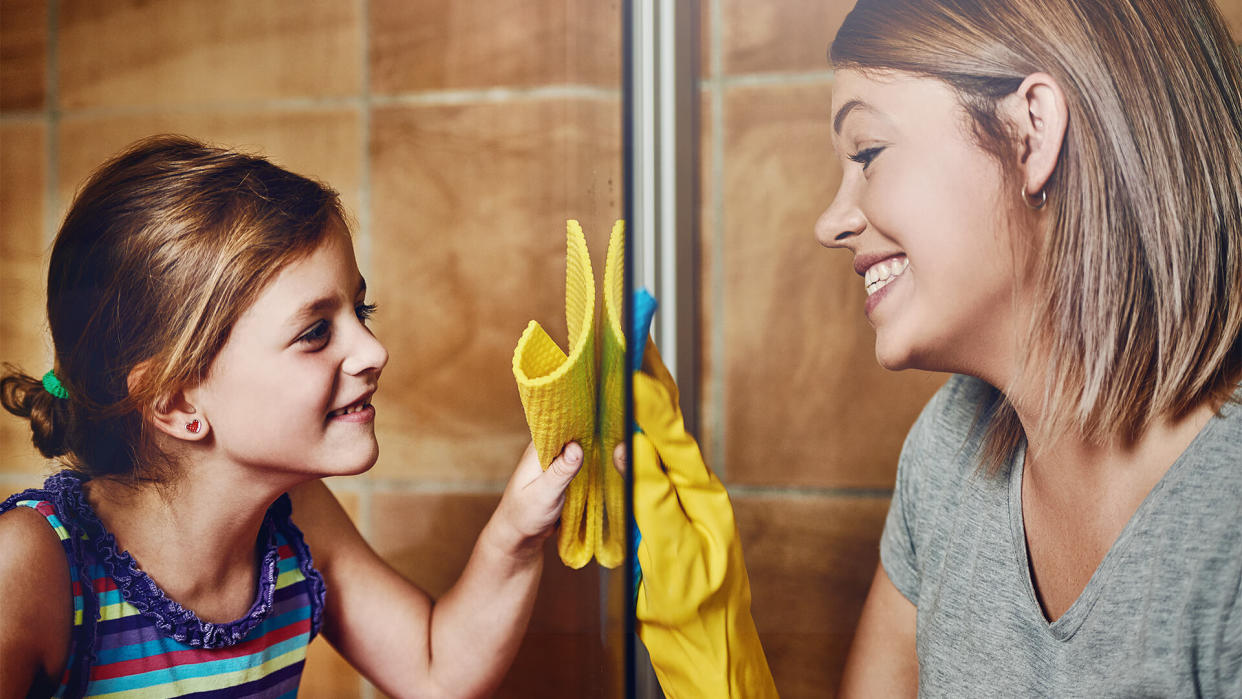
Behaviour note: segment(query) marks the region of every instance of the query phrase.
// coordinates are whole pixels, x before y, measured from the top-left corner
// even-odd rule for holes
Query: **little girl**
[[[542,569],[541,543],[557,521],[566,487],[582,462],[581,448],[571,443],[545,472],[528,447],[458,582],[437,602],[393,570],[365,543],[320,477],[364,473],[378,458],[372,401],[389,355],[365,324],[376,307],[368,303],[336,192],[265,161],[174,136],[142,141],[95,172],[74,201],[53,247],[48,278],[48,317],[55,353],[55,367],[38,379],[9,367],[0,380],[2,406],[29,421],[38,450],[68,466],[37,489],[11,496],[0,508],[0,696],[291,696],[296,693],[308,642],[319,633],[381,690],[397,696],[476,696],[494,691],[511,662],[527,624]]]

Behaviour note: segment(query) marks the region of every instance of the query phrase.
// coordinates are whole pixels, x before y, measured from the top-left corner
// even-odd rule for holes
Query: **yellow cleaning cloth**
[[[545,470],[569,441],[578,441],[584,452],[584,465],[569,486],[562,512],[558,549],[562,561],[571,568],[581,568],[594,557],[603,567],[614,568],[624,560],[624,503],[623,480],[612,465],[612,451],[624,437],[625,338],[622,328],[624,221],[617,221],[612,228],[605,266],[603,297],[604,314],[598,323],[602,341],[596,350],[597,321],[595,284],[585,237],[577,220],[567,221],[566,317],[569,334],[567,355],[535,320],[530,322],[519,340],[513,356],[513,371],[536,450]]]

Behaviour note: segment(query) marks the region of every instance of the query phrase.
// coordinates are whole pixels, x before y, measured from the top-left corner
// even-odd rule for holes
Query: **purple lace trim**
[[[269,508],[268,515],[275,518],[285,538],[297,557],[300,569],[303,574],[310,589],[311,603],[311,641],[317,636],[321,628],[326,596],[326,585],[320,572],[314,567],[312,555],[301,531],[292,520],[292,504],[288,495],[284,494]]]
[[[201,621],[194,613],[167,597],[154,581],[138,567],[137,563],[127,551],[119,550],[113,535],[107,531],[87,502],[81,487],[82,478],[70,472],[62,472],[51,477],[45,487],[51,488],[53,478],[60,482],[65,504],[69,506],[72,516],[84,525],[99,563],[115,582],[123,598],[144,616],[151,620],[160,631],[177,641],[195,647],[208,649],[228,647],[239,643],[251,630],[265,619],[271,609],[277,574],[278,548],[271,511],[265,515],[260,534],[264,548],[263,562],[260,566],[258,595],[247,614],[235,621],[219,624]]]
[[[68,533],[72,561],[79,581],[92,580],[89,559],[94,558],[115,581],[122,596],[167,635],[191,646],[211,649],[235,645],[268,616],[271,609],[277,574],[278,549],[277,530],[281,533],[298,557],[300,569],[310,588],[312,612],[311,639],[317,635],[321,627],[326,588],[322,575],[314,568],[312,558],[301,531],[291,520],[292,505],[287,495],[281,495],[266,512],[261,530],[265,547],[257,598],[245,617],[225,624],[202,622],[194,614],[166,596],[149,576],[142,572],[127,551],[118,552],[114,537],[106,530],[87,502],[81,487],[84,476],[65,470],[48,477],[43,487],[14,494],[0,503],[0,513],[6,512],[22,500],[44,500],[52,503]],[[83,594],[83,624],[74,629],[74,655],[64,697],[80,697],[84,694],[95,659],[95,630],[99,618],[98,595]]]
[[[143,572],[129,553],[119,548],[113,535],[107,531],[87,502],[81,487],[82,477],[72,472],[63,471],[48,478],[44,489],[62,496],[56,499],[58,508],[81,524],[90,538],[89,544],[105,572],[113,578],[123,598],[167,636],[193,647],[208,649],[229,647],[240,642],[259,624],[266,619],[272,607],[278,572],[278,543],[276,534],[279,527],[298,557],[300,568],[307,580],[312,593],[312,634],[318,634],[326,590],[321,574],[315,568],[302,534],[289,518],[291,506],[287,495],[282,495],[266,513],[260,535],[263,546],[263,560],[260,566],[258,592],[255,601],[246,615],[234,621],[218,624],[202,621],[194,613],[166,596],[153,579]]]

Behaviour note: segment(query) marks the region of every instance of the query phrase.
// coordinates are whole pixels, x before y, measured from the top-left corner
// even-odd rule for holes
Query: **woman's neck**
[[[1216,406],[1206,402],[1177,419],[1169,415],[1159,416],[1137,439],[1128,440],[1116,434],[1101,440],[1092,440],[1073,430],[1060,430],[1047,435],[1044,428],[1048,415],[1038,407],[1036,401],[1023,399],[1033,393],[1008,392],[1006,396],[1013,406],[1027,436],[1026,467],[1032,477],[1064,484],[1094,485],[1104,488],[1109,483],[1148,484],[1144,491],[1149,490],[1187,448],[1216,412]]]
[[[89,481],[84,487],[90,504],[120,548],[129,552],[142,570],[154,580],[168,597],[194,612],[204,621],[220,623],[243,617],[255,599],[259,560],[256,547],[267,509],[284,489],[258,487],[229,465],[200,463],[184,467],[174,483],[133,487],[105,479]]]

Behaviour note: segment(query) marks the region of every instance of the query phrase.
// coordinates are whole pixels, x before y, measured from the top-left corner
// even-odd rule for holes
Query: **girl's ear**
[[[150,408],[148,416],[152,424],[162,432],[178,440],[191,441],[200,441],[210,432],[208,420],[189,399],[185,391],[179,391],[171,395],[161,397]],[[127,378],[127,383],[131,390],[135,384],[148,369],[147,362],[142,362],[133,368]]]
[[[153,406],[150,416],[151,422],[157,429],[174,438],[187,441],[200,441],[210,432],[208,419],[187,398],[185,392],[180,391],[175,394],[162,399]]]
[[[1038,201],[1045,186],[1057,166],[1068,123],[1068,109],[1064,94],[1056,80],[1046,73],[1033,73],[1026,77],[1016,92],[1006,100],[1005,110],[1017,134],[1018,161],[1022,171],[1020,175],[1028,198]]]

